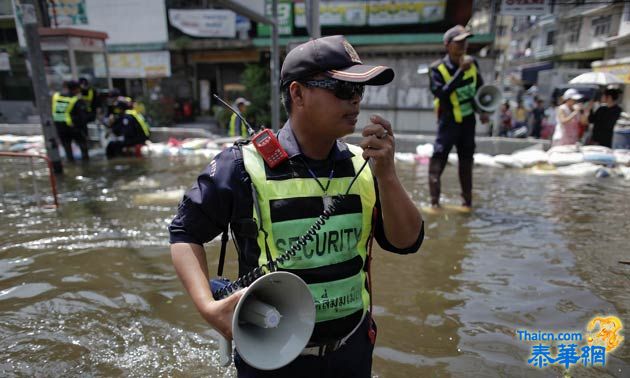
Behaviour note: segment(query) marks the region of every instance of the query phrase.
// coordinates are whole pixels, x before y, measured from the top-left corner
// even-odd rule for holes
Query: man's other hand
[[[372,163],[371,167],[374,174],[378,179],[384,178],[390,174],[395,175],[394,156],[395,148],[395,144],[393,132],[390,122],[379,115],[374,114],[370,118],[371,123],[364,128],[362,134],[364,138],[359,145],[364,149],[363,156],[366,159],[372,158]]]

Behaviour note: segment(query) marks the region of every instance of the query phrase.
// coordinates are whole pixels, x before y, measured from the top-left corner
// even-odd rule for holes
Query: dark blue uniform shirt
[[[192,243],[201,245],[213,239],[227,228],[230,222],[236,234],[236,242],[239,252],[239,274],[243,274],[258,265],[259,247],[256,240],[256,228],[252,232],[252,228],[248,221],[252,219],[253,201],[250,178],[245,170],[242,154],[238,147],[231,147],[218,155],[203,171],[198,177],[197,181],[185,195],[178,208],[178,212],[169,227],[171,243]],[[291,128],[288,122],[278,133],[280,143],[287,153],[292,164],[302,166],[306,163],[322,181],[329,177],[331,162],[349,159],[354,156],[345,143],[337,140],[327,160],[321,161],[310,160],[302,154]],[[393,246],[385,237],[382,218],[379,210],[375,228],[375,237],[382,249],[401,254],[412,253],[418,250],[424,238],[424,228],[422,227],[415,243],[407,248],[400,249]],[[381,209],[377,191],[376,209]]]

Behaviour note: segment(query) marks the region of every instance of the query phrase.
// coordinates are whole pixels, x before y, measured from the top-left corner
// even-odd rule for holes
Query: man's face
[[[299,84],[302,89],[304,105],[303,110],[314,128],[323,134],[332,138],[339,138],[354,132],[356,126],[362,94],[362,85],[353,83],[342,82],[333,86],[334,79],[330,79],[322,75],[318,75],[310,80],[306,80]],[[313,85],[332,85],[330,88],[320,88]],[[319,84],[312,83],[319,81]]]
[[[448,43],[447,48],[449,55],[456,57],[459,57],[465,55],[468,46],[468,42],[467,39],[465,39],[461,41],[452,41]]]

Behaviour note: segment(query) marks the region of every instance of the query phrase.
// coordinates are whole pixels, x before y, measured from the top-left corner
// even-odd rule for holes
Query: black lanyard
[[[300,158],[307,169],[312,178],[315,180],[324,193],[324,195],[327,195],[327,191],[329,188],[331,182],[334,175],[335,164],[335,160],[333,158],[332,165],[328,178],[328,181],[325,187],[324,186],[318,178],[314,171],[311,168],[307,163],[305,159],[300,156]]]

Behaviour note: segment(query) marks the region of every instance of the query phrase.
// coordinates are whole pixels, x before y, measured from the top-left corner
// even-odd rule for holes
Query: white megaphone
[[[315,305],[310,291],[304,281],[294,274],[287,272],[274,272],[262,276],[247,288],[237,304],[232,321],[232,332],[237,351],[243,360],[252,367],[262,370],[275,370],[288,364],[298,357],[309,341],[315,324]],[[225,367],[231,363],[232,348],[231,342],[222,337],[220,341],[220,364]]]
[[[483,112],[490,113],[494,112],[499,107],[502,100],[502,95],[501,90],[496,86],[487,84],[480,87],[475,96],[474,101],[477,108]]]

